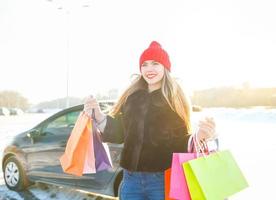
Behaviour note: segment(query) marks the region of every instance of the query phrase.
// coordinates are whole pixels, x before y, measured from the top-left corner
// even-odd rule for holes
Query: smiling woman
[[[121,200],[134,199],[145,199],[149,198],[155,200],[164,199],[164,171],[169,168],[171,164],[172,152],[188,152],[191,145],[192,138],[190,117],[191,107],[189,100],[177,82],[170,76],[171,65],[169,55],[158,42],[152,41],[148,48],[143,51],[140,57],[140,74],[134,82],[126,89],[108,115],[104,115],[99,107],[97,100],[91,96],[87,98],[84,106],[84,110],[88,115],[92,115],[91,110],[94,110],[97,125],[101,132],[101,137],[104,142],[117,143],[124,143],[120,160],[120,165],[123,169],[123,177],[119,195]],[[214,138],[215,122],[211,119],[206,119],[200,123],[197,134],[200,141],[211,140]]]

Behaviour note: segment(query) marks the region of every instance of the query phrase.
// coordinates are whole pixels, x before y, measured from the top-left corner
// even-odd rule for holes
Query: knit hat
[[[162,64],[167,69],[170,71],[171,65],[169,58],[169,56],[167,52],[163,49],[162,49],[161,45],[157,42],[156,41],[152,41],[149,47],[145,50],[144,51],[140,57],[140,63],[139,67],[141,72],[141,65],[142,65],[144,61],[150,60],[154,60]]]

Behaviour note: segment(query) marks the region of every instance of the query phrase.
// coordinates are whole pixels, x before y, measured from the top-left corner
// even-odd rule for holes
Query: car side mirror
[[[32,129],[28,134],[27,132],[27,136],[30,138],[34,138],[39,136],[40,134],[40,132],[36,129]]]
[[[40,132],[36,129],[32,129],[28,134],[27,132],[27,136],[31,139],[31,143],[34,144],[37,137],[40,136]]]

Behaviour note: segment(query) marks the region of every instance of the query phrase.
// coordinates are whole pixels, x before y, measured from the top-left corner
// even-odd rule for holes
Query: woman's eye
[[[154,62],[153,65],[158,65],[159,63],[158,62]]]

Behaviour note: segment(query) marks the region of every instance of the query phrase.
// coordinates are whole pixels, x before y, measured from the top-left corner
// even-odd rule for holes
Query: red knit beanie
[[[144,51],[140,57],[140,63],[139,67],[141,72],[141,65],[142,65],[144,61],[151,60],[152,60],[156,61],[164,65],[164,67],[170,71],[171,65],[169,58],[169,57],[168,53],[164,50],[158,42],[155,41],[151,42],[150,46],[145,50]]]

